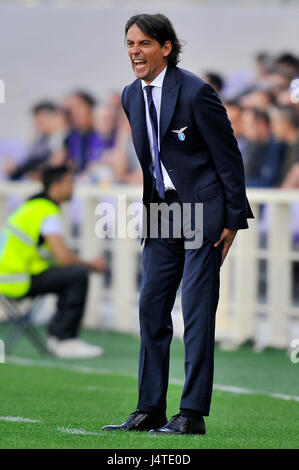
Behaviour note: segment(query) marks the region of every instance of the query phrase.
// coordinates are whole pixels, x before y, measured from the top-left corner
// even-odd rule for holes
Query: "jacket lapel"
[[[133,93],[130,122],[132,130],[132,136],[136,152],[141,162],[144,162],[150,160],[150,150],[148,140],[147,130],[146,125],[146,119],[145,106],[142,88],[140,80],[136,80],[132,89]]]
[[[147,132],[145,106],[142,88],[140,80],[136,80],[132,88],[133,94],[132,100],[133,102],[130,111],[131,116],[130,121],[135,149],[140,161],[148,164],[151,160],[150,151]],[[175,108],[178,96],[180,85],[177,79],[176,67],[168,67],[163,82],[161,102],[160,119],[160,143],[161,143],[170,124]]]
[[[176,67],[168,67],[164,79],[162,89],[161,105],[160,116],[160,145],[170,124],[175,108],[178,96],[180,85],[177,80]]]

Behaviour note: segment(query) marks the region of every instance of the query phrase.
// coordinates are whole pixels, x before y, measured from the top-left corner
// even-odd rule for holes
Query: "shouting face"
[[[167,64],[167,56],[170,54],[172,47],[171,41],[166,41],[163,46],[155,39],[148,36],[134,23],[129,29],[127,35],[127,42],[128,54],[131,60],[132,67],[136,77],[144,80],[147,84],[151,83],[154,79],[164,68]]]

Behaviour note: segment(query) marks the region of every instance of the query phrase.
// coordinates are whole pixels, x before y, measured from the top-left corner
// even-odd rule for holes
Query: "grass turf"
[[[24,338],[13,352],[15,356],[37,360],[46,360],[57,366],[62,364],[88,366],[96,371],[87,373],[52,367],[43,367],[36,364],[23,366],[10,363],[0,364],[1,389],[0,416],[19,416],[40,421],[35,423],[0,421],[0,448],[47,448],[184,449],[215,449],[298,448],[299,419],[298,402],[281,400],[261,394],[235,394],[214,390],[210,417],[206,419],[207,431],[206,436],[151,436],[146,433],[101,432],[101,425],[122,422],[135,409],[137,397],[137,382],[133,375],[137,374],[138,338],[111,333],[83,332],[85,339],[105,347],[105,356],[91,360],[63,360],[40,357]],[[233,352],[224,352],[216,348],[215,361],[215,383],[231,385],[272,392],[298,395],[298,365],[292,364],[285,352],[271,350],[256,354],[249,346]],[[171,378],[183,379],[183,344],[174,340],[172,348]],[[177,412],[182,386],[170,384],[168,395],[168,417]],[[5,326],[0,326],[0,338],[4,336]],[[80,430],[91,434],[76,434]],[[99,369],[108,371],[99,374]]]

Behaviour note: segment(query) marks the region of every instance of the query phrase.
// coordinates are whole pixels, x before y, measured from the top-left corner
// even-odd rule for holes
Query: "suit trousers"
[[[42,294],[53,293],[58,295],[57,309],[49,324],[48,329],[49,334],[60,339],[68,339],[77,337],[80,324],[83,315],[88,285],[88,272],[85,267],[78,265],[73,266],[59,267],[51,267],[37,275],[33,275],[31,279],[31,287],[27,295],[33,297]]]
[[[181,398],[180,408],[193,410],[204,416],[209,415],[213,383],[214,358],[215,317],[219,296],[219,279],[223,242],[217,247],[212,246],[215,242],[203,237],[203,242],[200,248],[185,248],[183,235],[179,238],[170,237],[146,238],[143,253],[143,273],[139,306],[140,331],[141,337],[138,381],[139,397],[137,408],[148,413],[163,414],[166,410],[166,396],[168,387],[170,346],[173,334],[173,330],[171,314],[174,304],[178,287],[182,280],[182,309],[184,324],[185,369],[185,382]],[[166,191],[164,202],[168,204],[179,200],[177,196],[168,200]],[[170,215],[169,220],[170,226],[174,223]]]

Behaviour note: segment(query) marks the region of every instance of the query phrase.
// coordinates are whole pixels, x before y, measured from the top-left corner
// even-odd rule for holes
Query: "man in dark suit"
[[[178,213],[169,213],[170,237],[146,237],[143,255],[143,278],[140,297],[140,323],[141,339],[139,369],[139,398],[136,411],[121,425],[104,426],[104,430],[137,430],[160,434],[205,433],[204,417],[209,415],[213,381],[213,371],[215,316],[219,294],[219,270],[238,229],[248,229],[247,218],[253,217],[245,192],[244,172],[242,160],[226,111],[213,88],[195,75],[177,67],[181,45],[169,20],[165,16],[143,14],[130,18],[125,28],[128,52],[137,80],[125,88],[122,97],[124,109],[131,125],[134,144],[143,171],[144,183],[143,203],[148,213],[151,203],[164,203],[169,207],[175,201],[183,211],[185,204],[191,203],[193,210],[198,202],[203,205],[202,245],[195,248],[186,248],[186,239],[181,221],[181,238],[172,235]],[[169,369],[169,350],[172,337],[171,313],[179,284],[182,279],[182,307],[184,320],[185,366],[186,379],[180,405],[180,412],[168,422],[166,415],[166,398]],[[191,214],[191,223],[195,221],[194,211]]]

